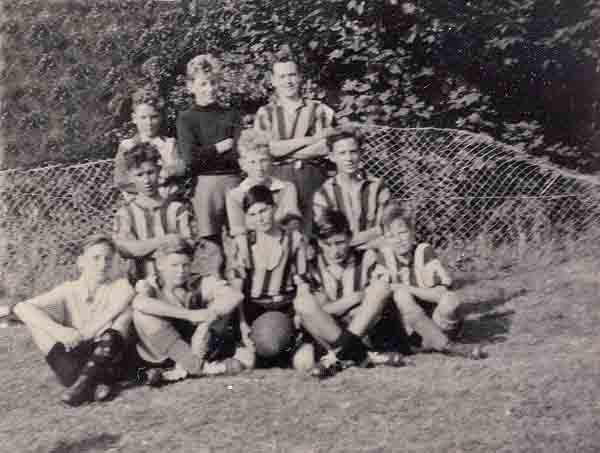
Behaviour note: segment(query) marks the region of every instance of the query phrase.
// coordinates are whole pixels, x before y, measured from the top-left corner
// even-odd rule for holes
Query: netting
[[[591,228],[600,219],[600,186],[580,176],[572,175],[549,165],[532,160],[512,149],[485,136],[460,131],[435,129],[397,129],[384,127],[360,126],[364,136],[364,166],[368,172],[384,179],[395,197],[410,205],[414,214],[418,237],[443,250],[452,248],[468,252],[469,245],[483,241],[491,248],[507,244],[540,243],[559,237],[576,237]],[[111,231],[113,215],[120,203],[120,196],[112,184],[113,160],[103,160],[84,164],[57,165],[25,170],[11,170],[0,172],[0,279],[5,287],[50,279],[63,267],[73,263],[80,241],[91,233]]]

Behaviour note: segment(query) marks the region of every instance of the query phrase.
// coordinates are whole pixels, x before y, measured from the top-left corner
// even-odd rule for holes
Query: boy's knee
[[[409,323],[425,315],[424,311],[418,304],[412,295],[406,291],[399,290],[394,292],[393,298],[396,306],[401,315],[406,322]]]
[[[305,318],[312,315],[317,311],[322,310],[315,297],[311,295],[300,295],[294,299],[293,303],[295,312],[301,317],[299,318]]]
[[[315,366],[315,355],[314,346],[311,344],[303,344],[294,355],[292,362],[293,368],[300,371],[307,371],[311,369]]]
[[[132,315],[133,323],[135,328],[138,332],[142,332],[149,335],[154,334],[163,330],[167,327],[168,321],[159,317],[153,315],[147,314],[138,310],[133,310]]]

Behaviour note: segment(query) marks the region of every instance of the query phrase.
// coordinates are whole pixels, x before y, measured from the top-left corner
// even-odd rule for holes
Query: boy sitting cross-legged
[[[401,205],[390,203],[383,212],[384,238],[378,244],[378,248],[367,250],[365,254],[365,260],[368,265],[378,264],[386,269],[389,277],[393,300],[402,319],[403,327],[409,335],[416,333],[420,341],[420,349],[424,351],[435,351],[475,359],[483,358],[478,348],[470,350],[463,345],[452,342],[460,332],[462,321],[460,310],[461,301],[452,289],[452,280],[447,271],[436,256],[430,245],[425,243],[415,243],[412,224]],[[427,316],[426,310],[432,313],[432,318]]]
[[[392,197],[389,190],[381,179],[370,177],[363,172],[360,165],[361,143],[360,136],[349,130],[344,129],[326,139],[329,146],[329,159],[335,163],[337,174],[326,180],[316,192],[313,201],[314,220],[318,225],[325,210],[335,210],[343,213],[352,232],[352,245],[359,247],[368,247],[375,243],[382,235],[382,215],[383,209]]]
[[[158,193],[160,167],[158,163],[159,155],[155,147],[148,143],[141,143],[124,152],[123,157],[124,164],[129,180],[135,189],[135,196],[117,211],[114,223],[114,240],[120,253],[124,258],[133,258],[133,269],[129,279],[135,282],[145,278],[152,279],[155,274],[154,263],[152,255],[160,245],[177,241],[182,237],[195,244],[193,214],[187,205],[182,202],[163,198]]]
[[[99,401],[107,399],[111,394],[113,385],[118,378],[127,339],[129,335],[132,315],[130,305],[135,293],[126,279],[111,281],[111,275],[115,246],[109,237],[94,234],[84,241],[81,253],[76,262],[82,274],[78,280],[66,282],[44,294],[13,305],[12,311],[30,330],[35,344],[42,352],[61,384],[69,388],[62,395],[62,402],[75,406],[92,400]]]
[[[303,325],[318,340],[330,349],[340,341],[350,341],[355,350],[360,351],[360,346],[372,330],[377,328],[377,322],[389,301],[390,286],[386,278],[380,278],[380,269],[376,268],[376,262],[371,267],[365,263],[361,252],[350,247],[352,233],[344,215],[340,211],[326,210],[320,215],[320,220],[315,229],[318,247],[316,258],[311,267],[311,279],[317,287],[315,291],[313,287],[314,300],[319,301],[316,306],[307,298],[303,299],[304,304],[298,304],[296,308]],[[399,352],[377,352],[371,351],[367,354],[365,349],[365,359],[374,365],[402,366],[404,363]],[[312,372],[319,377],[326,377],[335,372],[339,364],[327,354]],[[316,323],[310,320],[314,317],[323,318],[324,313],[336,320],[327,330],[322,329],[315,333],[313,327]],[[334,356],[342,361],[348,348],[342,348],[342,353]]]
[[[236,308],[242,300],[242,294],[232,288],[224,281],[214,276],[204,276],[195,281],[190,281],[190,270],[194,250],[184,239],[160,246],[154,254],[156,261],[158,289],[146,284],[138,286],[138,294],[133,301],[134,315],[134,324],[139,337],[138,352],[143,360],[156,364],[164,363],[168,358],[176,364],[172,370],[153,369],[147,373],[149,383],[155,384],[161,381],[176,381],[191,375],[235,374],[243,370],[244,364],[234,358],[225,356],[232,355],[235,341],[229,321],[229,316]]]

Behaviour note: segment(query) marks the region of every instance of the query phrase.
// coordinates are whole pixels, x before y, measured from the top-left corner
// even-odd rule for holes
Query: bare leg
[[[351,322],[348,327],[349,331],[360,337],[366,334],[368,330],[377,320],[388,302],[390,290],[386,284],[376,282],[365,289],[365,297],[363,301],[356,310]]]

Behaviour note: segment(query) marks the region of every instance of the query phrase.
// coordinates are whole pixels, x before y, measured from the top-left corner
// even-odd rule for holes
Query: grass
[[[592,453],[600,450],[600,404],[597,397],[600,345],[598,300],[600,256],[580,245],[571,250],[571,257],[557,255],[552,265],[536,266],[532,262],[498,272],[481,271],[462,274],[462,293],[469,312],[464,341],[483,343],[490,357],[478,363],[435,355],[413,356],[414,366],[399,369],[349,370],[324,383],[316,382],[290,370],[259,370],[238,377],[191,380],[158,389],[135,387],[124,390],[112,403],[65,409],[57,401],[61,390],[22,327],[13,324],[0,330],[2,367],[0,378],[4,384],[4,396],[0,405],[4,415],[0,424],[3,451],[66,453],[167,451],[172,452],[372,452],[482,453],[497,452]]]

